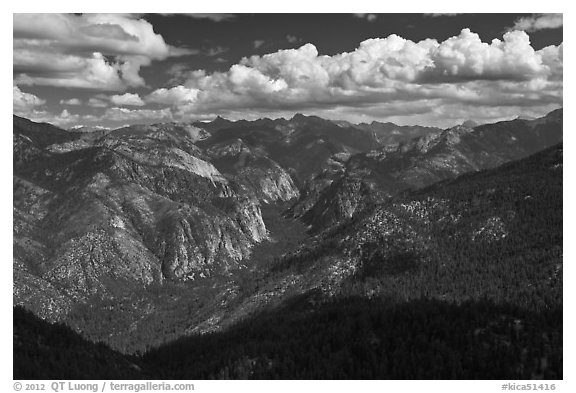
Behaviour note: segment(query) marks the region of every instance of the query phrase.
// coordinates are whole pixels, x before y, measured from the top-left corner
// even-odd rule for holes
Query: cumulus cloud
[[[13,65],[16,84],[41,85],[120,91],[129,87],[144,86],[145,82],[139,74],[140,67],[150,65],[153,60],[162,60],[168,57],[188,54],[189,50],[182,48],[175,48],[166,44],[162,36],[155,33],[150,23],[133,15],[121,14],[13,14]]]
[[[253,45],[255,49],[257,49],[261,47],[265,42],[265,40],[255,40],[254,42],[253,40]]]
[[[105,110],[101,115],[72,113],[67,108],[55,114],[45,110],[41,110],[33,109],[26,114],[26,117],[37,122],[45,122],[56,125],[63,128],[69,128],[73,126],[84,125],[95,125],[100,126],[107,124],[113,128],[123,125],[137,123],[151,123],[174,120],[172,113],[168,108],[156,110],[148,109],[130,109],[122,107],[113,107]],[[106,123],[101,122],[105,119]]]
[[[168,121],[173,119],[171,110],[167,108],[155,110],[151,109],[132,109],[117,107],[113,107],[107,109],[102,117],[110,121],[123,122],[131,122]]]
[[[108,98],[112,103],[118,106],[144,106],[145,104],[139,96],[138,94],[130,93],[126,93],[122,95],[114,95]]]
[[[320,54],[312,43],[263,55],[245,57],[225,71],[192,70],[189,64],[180,62],[165,69],[171,80],[167,87],[156,89],[141,97],[136,93],[97,94],[84,102],[92,108],[106,108],[98,118],[117,123],[148,122],[210,118],[218,114],[231,118],[290,116],[297,111],[335,119],[359,120],[386,119],[403,124],[421,122],[443,126],[460,117],[481,122],[486,118],[504,118],[513,112],[537,115],[563,104],[563,44],[534,50],[526,32],[521,30],[508,31],[499,39],[484,43],[477,34],[465,28],[457,35],[442,41],[431,39],[412,41],[396,35],[365,40],[354,50],[329,56]],[[116,15],[110,23],[76,16],[57,16],[62,23],[53,23],[49,14],[40,24],[51,27],[40,33],[36,27],[25,28],[15,22],[14,55],[15,82],[14,91],[14,111],[59,124],[86,123],[96,119],[63,111],[55,116],[43,111],[44,100],[18,88],[30,84],[123,91],[131,86],[141,86],[145,84],[139,72],[141,66],[172,55],[175,49],[166,45],[161,37],[155,34],[148,23],[135,16]],[[62,100],[61,105],[75,105],[75,100]],[[72,31],[84,37],[63,37]],[[287,36],[286,40],[297,43],[298,37]],[[214,61],[218,61],[217,51],[224,48],[214,48]],[[142,43],[148,50],[136,48]],[[253,42],[255,48],[264,44]]]
[[[337,107],[342,112],[347,108],[366,113],[369,108],[377,108],[382,114],[399,103],[408,106],[418,104],[418,110],[451,104],[457,105],[512,106],[562,105],[562,46],[550,46],[537,51],[531,46],[528,35],[522,31],[507,32],[501,39],[483,42],[478,35],[465,28],[460,34],[440,42],[432,38],[416,42],[395,35],[362,41],[354,51],[331,56],[321,55],[313,44],[306,44],[296,49],[281,50],[261,56],[244,58],[225,72],[206,73],[202,70],[190,72],[186,81],[173,94],[191,89],[194,93],[184,102],[177,99],[163,101],[172,105],[178,102],[177,114],[195,117],[210,113],[227,113],[255,111],[268,112],[305,110],[326,111]],[[168,98],[170,92],[162,90],[156,96]],[[160,98],[149,97],[147,101],[154,100],[161,102]]]
[[[48,47],[36,50],[20,49],[14,49],[13,59],[15,82],[24,85],[45,85],[49,86],[82,88],[108,90],[124,90],[126,83],[121,79],[119,65],[110,64],[101,53],[96,52],[88,57],[81,57],[70,55],[61,56],[56,53],[48,52]]]
[[[44,105],[46,101],[40,98],[35,95],[21,91],[18,86],[14,85],[13,88],[13,112],[20,114],[27,114],[35,108],[39,106]]]
[[[108,103],[104,101],[104,100],[100,98],[93,97],[88,100],[87,105],[94,108],[103,108],[108,106]]]
[[[76,98],[70,98],[72,99],[65,100],[61,100],[60,103],[62,105],[77,106],[82,105],[82,101],[80,99]]]
[[[514,30],[521,30],[525,31],[532,32],[545,29],[552,29],[561,28],[563,25],[563,14],[536,14],[529,17],[524,17],[517,20],[512,28]]]
[[[75,125],[82,122],[98,122],[99,120],[96,116],[92,115],[81,115],[69,112],[66,108],[58,114],[54,114],[48,111],[42,110],[33,110],[28,113],[26,117],[33,121],[38,122],[46,122],[60,127],[65,128]]]
[[[172,64],[172,65],[164,71],[170,78],[167,83],[170,85],[177,85],[183,83],[189,76],[191,72],[189,64],[180,63]]]
[[[87,105],[94,108],[103,108],[107,107],[111,104],[115,106],[136,106],[140,107],[145,105],[145,103],[138,94],[134,93],[125,93],[121,95],[113,95],[109,96],[104,94],[98,94],[95,96],[88,99]]]
[[[71,124],[78,121],[79,120],[81,116],[77,114],[73,114],[71,113],[66,109],[64,109],[61,113],[52,120],[53,123],[61,126]]]
[[[502,40],[495,39],[489,44],[481,42],[480,37],[468,29],[464,29],[458,37],[451,37],[436,47],[431,57],[435,66],[428,74],[434,79],[466,79],[527,80],[554,72],[544,62],[549,59],[543,59],[542,52],[538,53],[532,48],[528,35],[521,31],[513,31],[505,33]],[[550,52],[548,58],[557,58],[557,53]]]
[[[183,87],[185,86],[177,86],[169,89],[163,88],[157,89],[147,96],[145,98],[147,102],[161,104],[165,105],[174,106],[193,103],[197,98],[199,90],[198,89]]]

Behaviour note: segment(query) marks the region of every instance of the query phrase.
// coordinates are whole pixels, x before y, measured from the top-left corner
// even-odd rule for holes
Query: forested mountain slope
[[[384,200],[404,190],[416,189],[469,172],[492,168],[508,162],[520,159],[562,141],[562,108],[542,118],[534,120],[512,120],[470,128],[460,126],[424,136],[394,145],[388,145],[366,153],[361,153],[353,156],[346,162],[345,169],[339,174],[327,176],[323,172],[307,183],[308,187],[302,190],[300,200],[292,209],[292,214],[303,219],[316,232],[338,223],[343,219],[351,217],[356,211],[361,210],[368,204]]]

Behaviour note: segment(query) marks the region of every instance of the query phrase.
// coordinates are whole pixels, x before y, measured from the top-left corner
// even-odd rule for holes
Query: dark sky
[[[538,116],[562,105],[562,15],[504,14],[205,14],[30,15],[14,14],[14,113],[34,119],[53,122],[66,127],[85,124],[113,127],[130,123],[208,119],[220,114],[228,118],[288,117],[298,112],[354,121],[377,120],[450,126],[466,119],[484,122],[523,115]]]
[[[479,34],[482,39],[488,42],[495,38],[502,38],[503,33],[520,18],[531,14],[462,14],[454,16],[427,16],[423,14],[378,14],[375,20],[367,23],[365,18],[354,17],[350,14],[240,14],[224,23],[215,23],[209,19],[197,20],[192,24],[189,17],[181,15],[167,17],[159,15],[149,14],[143,17],[153,24],[155,31],[161,34],[168,44],[193,48],[211,48],[219,45],[230,49],[229,59],[233,61],[251,54],[263,54],[280,49],[296,47],[285,40],[288,35],[298,37],[303,43],[310,42],[317,47],[320,54],[331,55],[355,50],[360,42],[370,38],[387,37],[393,33],[416,42],[430,37],[442,41],[457,34],[466,27]],[[562,29],[546,29],[530,33],[531,45],[537,50],[549,45],[557,45],[562,43]],[[252,44],[256,40],[265,40],[267,44],[254,51]],[[210,63],[200,65],[210,67]]]

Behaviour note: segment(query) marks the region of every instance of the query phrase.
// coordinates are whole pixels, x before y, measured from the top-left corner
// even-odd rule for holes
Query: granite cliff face
[[[166,280],[184,281],[226,272],[249,256],[253,245],[267,238],[267,232],[261,215],[258,198],[232,177],[223,175],[195,143],[208,135],[195,127],[151,126],[116,130],[96,138],[79,138],[77,134],[38,125],[15,117],[14,126],[15,151],[14,190],[15,304],[23,304],[55,317],[66,313],[71,301],[84,300],[93,295],[113,297],[135,286],[143,287]],[[290,180],[281,176],[276,182],[283,198],[288,199],[294,195]],[[39,142],[22,124],[43,136]],[[40,289],[44,285],[52,295]],[[56,303],[47,308],[43,304]]]
[[[267,203],[278,201],[287,201],[299,196],[299,191],[288,172],[274,161],[270,159],[262,152],[249,146],[241,139],[236,139],[212,145],[208,150],[214,164],[221,172],[228,175],[239,183],[247,190],[253,193],[258,200]]]

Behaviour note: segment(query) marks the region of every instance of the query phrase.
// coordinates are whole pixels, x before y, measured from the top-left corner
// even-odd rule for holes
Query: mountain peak
[[[474,128],[478,126],[479,124],[475,121],[470,119],[465,121],[460,125],[467,128]]]
[[[214,123],[230,123],[231,121],[219,115],[211,122]]]
[[[308,117],[301,113],[297,113],[289,120],[292,121],[302,121],[307,119]]]
[[[545,117],[545,118],[550,119],[562,119],[563,115],[563,108],[559,108],[557,109],[552,111],[548,113]]]

